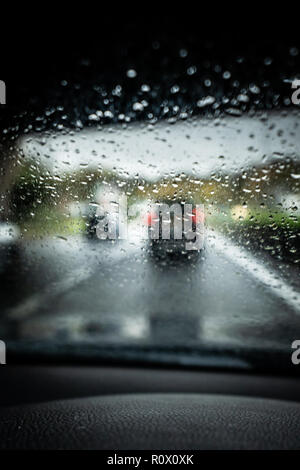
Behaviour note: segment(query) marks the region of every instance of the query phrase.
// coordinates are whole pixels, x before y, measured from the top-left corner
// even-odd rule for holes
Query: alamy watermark
[[[138,217],[138,209],[134,206],[128,207],[127,197],[123,195],[118,198],[118,202],[109,203],[110,207],[98,206],[96,213],[96,234],[98,239],[123,240],[135,238],[157,240],[182,240],[185,244],[185,250],[190,251],[202,250],[204,244],[205,228],[204,205],[200,204],[195,205],[175,203],[171,205],[164,203],[156,203],[148,204],[145,218]],[[135,219],[136,223],[132,224],[128,223],[128,219]]]
[[[300,340],[293,341],[292,348],[294,351],[292,355],[292,361],[293,365],[297,366],[300,365]]]
[[[293,92],[291,100],[294,105],[300,105],[300,79],[296,79],[292,81],[292,89],[296,90]]]
[[[5,105],[6,103],[6,85],[4,81],[0,80],[0,105]]]
[[[5,342],[0,340],[0,365],[6,365],[6,346]]]

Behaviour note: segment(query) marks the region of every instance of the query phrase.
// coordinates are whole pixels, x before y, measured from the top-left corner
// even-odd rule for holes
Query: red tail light
[[[144,223],[149,227],[153,226],[157,221],[158,220],[157,215],[158,214],[152,213],[147,213],[147,214],[144,218]]]
[[[193,213],[192,218],[192,222],[195,224],[200,224],[205,222],[205,214],[203,210],[198,208],[199,209],[194,208],[192,212]]]

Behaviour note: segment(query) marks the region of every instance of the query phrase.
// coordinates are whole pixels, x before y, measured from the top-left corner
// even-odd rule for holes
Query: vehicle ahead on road
[[[189,257],[197,255],[203,250],[204,244],[204,229],[205,217],[203,205],[197,205],[191,200],[187,201],[162,199],[151,204],[150,209],[147,215],[148,239],[150,253],[156,257],[162,258],[171,257]]]
[[[98,239],[107,240],[105,239],[117,240],[119,236],[119,221],[118,212],[114,212],[108,211],[103,214],[99,215],[97,211],[93,211],[91,215],[90,213],[88,224],[87,233],[88,238],[93,239]],[[99,227],[103,228],[100,235]]]
[[[87,234],[88,238],[92,239],[96,239],[96,238],[104,240],[108,238],[113,240],[117,240],[119,236],[119,205],[120,191],[115,187],[111,185],[107,186],[103,185],[99,185],[95,193],[95,203],[90,206],[88,211]]]

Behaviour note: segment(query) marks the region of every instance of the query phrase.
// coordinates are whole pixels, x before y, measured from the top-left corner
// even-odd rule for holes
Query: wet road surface
[[[199,345],[201,341],[221,345],[260,347],[289,347],[296,337],[300,336],[300,303],[298,277],[295,270],[289,279],[253,255],[211,231],[207,236],[205,250],[199,255],[192,254],[191,258],[159,259],[153,256],[146,241],[122,242],[113,243],[83,238],[46,240],[23,243],[17,247],[2,248],[2,302],[3,306],[1,328],[3,337],[10,339],[58,339],[72,341],[92,340],[100,344],[152,344]]]

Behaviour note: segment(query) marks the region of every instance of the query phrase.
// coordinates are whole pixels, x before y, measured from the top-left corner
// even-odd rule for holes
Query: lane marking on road
[[[288,305],[298,312],[300,312],[300,293],[285,281],[276,273],[271,271],[244,249],[234,244],[229,240],[213,231],[207,230],[207,241],[210,248],[215,249],[225,256],[231,261],[250,274],[257,280],[266,286],[274,294],[281,299]]]
[[[50,302],[56,295],[64,294],[92,276],[97,269],[97,263],[82,267],[72,269],[71,274],[65,275],[62,279],[58,279],[48,284],[48,286],[40,292],[31,295],[26,298],[17,305],[10,308],[7,312],[7,317],[14,320],[26,318],[34,314],[46,304]],[[137,251],[141,246],[135,243],[124,245],[125,244],[108,245],[109,250],[104,250],[102,254],[103,261],[109,262],[112,264]],[[97,261],[99,264],[99,255]]]
[[[291,286],[276,273],[271,271],[244,249],[234,244],[228,239],[213,231],[207,229],[207,242],[209,249],[216,250],[230,261],[238,266],[260,282],[275,295],[281,299],[288,305],[298,312],[300,312],[300,293]],[[65,293],[90,277],[95,272],[95,267],[84,268],[82,267],[73,270],[71,275],[50,284],[43,291],[32,295],[26,298],[7,312],[8,317],[15,320],[27,317],[35,313],[56,296]],[[116,259],[110,254],[110,262],[115,262],[122,258],[126,257],[131,250],[135,251],[137,247],[132,245],[130,251],[128,245],[124,251],[115,250]]]
[[[79,269],[73,270],[72,274],[65,278],[54,282],[48,285],[46,289],[30,296],[25,299],[21,303],[10,309],[7,314],[9,318],[14,320],[18,319],[25,318],[36,312],[40,308],[42,308],[45,303],[50,301],[55,296],[66,292],[90,277],[92,273],[89,269],[85,270],[82,268],[77,268]]]

